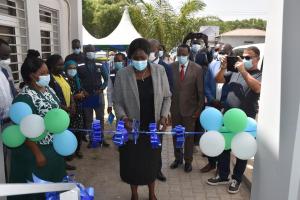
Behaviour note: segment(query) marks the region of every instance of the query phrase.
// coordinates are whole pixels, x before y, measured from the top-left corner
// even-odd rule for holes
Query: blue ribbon
[[[183,147],[185,140],[185,128],[183,126],[179,125],[175,127],[176,137],[176,148],[183,148]]]
[[[161,143],[159,138],[157,134],[157,124],[155,123],[151,123],[149,124],[150,136],[150,141],[153,149],[155,149],[161,147]]]
[[[101,144],[102,144],[103,139],[102,136],[101,132],[102,132],[100,120],[94,120],[92,124],[92,131],[90,136],[91,142],[91,144],[92,148],[96,148],[97,147]]]
[[[92,187],[85,188],[82,184],[75,182],[73,178],[71,178],[75,175],[70,175],[72,176],[68,176],[64,177],[62,182],[69,183],[75,183],[78,188],[79,188],[80,192],[80,194],[81,200],[94,200],[94,188]],[[49,192],[45,194],[46,198],[46,200],[60,200],[59,193],[60,192]],[[32,175],[32,176],[34,183],[40,184],[51,183],[51,182],[46,181],[39,178],[33,174]]]
[[[123,146],[128,140],[128,133],[126,129],[125,130],[125,125],[124,121],[120,120],[117,125],[116,132],[112,140],[113,140],[114,144],[120,147],[121,146]]]
[[[133,122],[133,134],[134,144],[137,144],[137,141],[139,136],[139,132],[140,122],[139,121],[134,119]]]

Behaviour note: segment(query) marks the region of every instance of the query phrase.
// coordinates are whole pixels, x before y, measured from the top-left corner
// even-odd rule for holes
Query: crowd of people
[[[231,44],[217,44],[213,51],[208,51],[206,47],[197,39],[192,40],[190,45],[186,44],[179,45],[177,49],[176,61],[172,62],[162,44],[154,39],[139,38],[132,41],[126,53],[119,52],[114,54],[110,63],[97,61],[95,55],[96,50],[93,45],[84,46],[82,53],[79,39],[72,40],[73,53],[64,58],[60,55],[56,54],[50,56],[44,61],[37,50],[28,50],[27,57],[21,67],[22,82],[19,89],[14,87],[12,74],[9,64],[10,48],[7,42],[0,39],[0,116],[2,129],[10,123],[8,115],[10,105],[15,102],[24,102],[29,105],[34,113],[43,117],[50,110],[54,108],[61,108],[69,114],[71,120],[69,129],[73,129],[78,141],[78,146],[73,156],[63,157],[55,153],[52,143],[52,134],[48,132],[44,139],[38,142],[28,140],[20,147],[12,149],[5,149],[7,173],[7,180],[11,183],[25,183],[32,178],[33,173],[42,179],[54,182],[60,182],[66,174],[66,170],[75,170],[76,166],[72,166],[67,162],[76,157],[80,159],[84,156],[80,150],[82,140],[87,140],[82,129],[90,129],[93,121],[94,113],[104,129],[105,101],[104,92],[107,88],[107,113],[115,113],[117,120],[123,120],[127,130],[131,133],[135,119],[140,122],[139,131],[149,131],[149,123],[157,123],[158,131],[166,131],[168,125],[175,126],[182,125],[186,131],[204,131],[199,122],[199,117],[205,106],[214,107],[224,112],[232,108],[240,108],[250,117],[255,118],[258,111],[258,101],[260,92],[261,72],[258,66],[260,55],[259,49],[253,46],[245,49],[243,54],[235,64],[236,72],[227,70],[227,57],[233,54]],[[167,181],[167,177],[162,172],[161,148],[152,148],[149,134],[140,134],[136,144],[130,136],[127,143],[119,148],[120,170],[121,179],[131,187],[131,200],[138,200],[138,185],[149,185],[149,200],[156,200],[155,191],[155,180]],[[234,167],[232,178],[229,178],[230,170],[230,150],[225,150],[220,156],[212,158],[208,156],[208,164],[200,170],[203,174],[216,169],[217,176],[206,180],[211,185],[228,184],[228,193],[238,193],[247,162],[238,158]],[[170,165],[170,169],[175,169],[184,163],[184,170],[187,174],[192,171],[194,146],[199,144],[200,136],[185,136],[185,142],[183,148],[176,148],[176,136],[173,136],[174,155],[175,159]],[[9,197],[9,199],[43,199],[42,194]],[[216,94],[217,83],[223,83],[222,94],[219,99]],[[102,146],[109,147],[109,142],[104,140]],[[163,146],[163,137],[161,133],[160,140]]]

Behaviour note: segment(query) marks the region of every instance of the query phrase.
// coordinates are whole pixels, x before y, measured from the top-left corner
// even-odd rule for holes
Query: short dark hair
[[[30,74],[37,72],[45,62],[40,58],[38,58],[37,53],[39,54],[39,52],[35,50],[31,49],[29,51],[28,49],[26,60],[25,58],[24,62],[21,67],[21,74],[23,79],[25,83],[29,83],[31,81]]]
[[[54,55],[49,56],[46,62],[46,64],[49,70],[51,71],[56,65],[61,58],[62,60],[62,56],[57,54],[52,54]]]
[[[74,44],[78,42],[80,43],[80,40],[78,39],[73,39],[72,42],[72,44]]]
[[[131,60],[132,55],[138,50],[142,50],[148,55],[149,55],[151,50],[150,45],[150,44],[147,39],[142,38],[138,38],[134,40],[130,43],[130,44],[128,48],[128,58],[130,58]]]
[[[2,44],[9,46],[8,42],[0,38],[0,46],[4,45]]]
[[[253,51],[256,55],[256,56],[260,57],[260,51],[257,47],[253,46],[249,46],[251,47],[248,47],[244,50]]]
[[[190,51],[190,47],[186,44],[181,44],[178,46],[178,50],[180,48],[187,48],[189,53]]]
[[[123,60],[126,60],[126,58],[125,54],[124,54],[120,52],[119,52],[115,54],[115,58],[117,56],[122,56]]]

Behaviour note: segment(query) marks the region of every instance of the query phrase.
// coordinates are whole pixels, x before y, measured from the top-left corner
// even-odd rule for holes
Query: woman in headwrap
[[[74,60],[70,60],[66,62],[65,62],[64,66],[65,72],[67,76],[67,80],[71,88],[72,93],[76,106],[76,112],[72,115],[70,117],[71,119],[70,124],[70,128],[73,129],[84,129],[83,110],[80,102],[85,98],[85,96],[83,90],[81,90],[80,82],[79,78],[77,74],[77,64]],[[81,151],[80,153],[80,149],[82,138],[84,133],[80,131],[73,130],[72,132],[76,135],[78,142],[78,146],[76,150],[75,154],[78,158],[82,158],[83,157]]]

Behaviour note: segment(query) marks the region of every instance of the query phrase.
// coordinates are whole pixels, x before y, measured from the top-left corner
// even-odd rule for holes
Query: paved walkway
[[[158,200],[249,200],[250,192],[243,183],[238,194],[232,195],[227,193],[227,186],[210,186],[206,184],[206,180],[214,175],[215,172],[212,172],[204,174],[200,173],[199,169],[206,164],[206,159],[201,156],[199,152],[194,154],[193,171],[190,173],[185,173],[182,167],[174,170],[169,169],[169,164],[174,160],[172,143],[172,139],[169,135],[164,137],[163,154],[163,171],[167,178],[167,182],[164,183],[157,181],[156,190]],[[72,164],[76,165],[78,169],[74,171],[77,180],[78,180],[86,186],[93,186],[95,189],[95,200],[130,200],[130,187],[121,181],[119,174],[119,165],[117,148],[113,145],[108,148],[87,149],[86,146],[87,143],[83,143],[82,150],[83,150],[84,158],[80,160],[75,158],[72,162]],[[148,190],[146,186],[139,187],[139,194],[140,200],[148,200]]]

